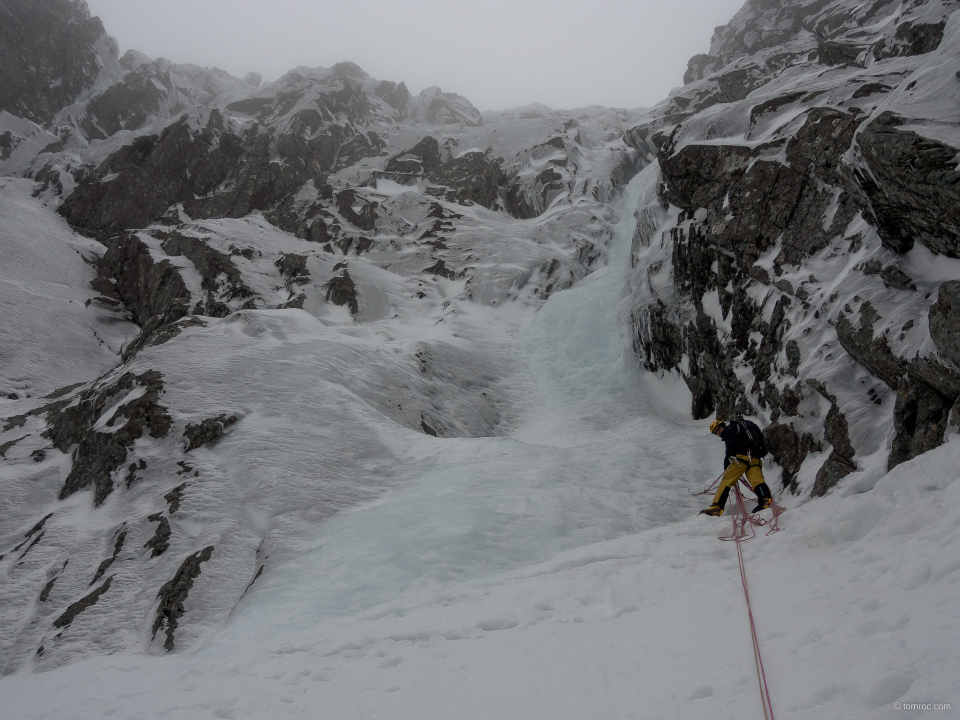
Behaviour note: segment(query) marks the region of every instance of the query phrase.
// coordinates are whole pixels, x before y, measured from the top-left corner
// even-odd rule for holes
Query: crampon
[[[775,499],[771,499],[771,517],[767,519],[760,516],[763,512],[752,513],[747,510],[744,495],[740,488],[741,483],[746,489],[751,489],[745,478],[741,478],[733,487],[734,503],[731,514],[733,525],[732,534],[725,536],[721,536],[719,540],[739,542],[751,539],[756,535],[755,527],[767,527],[766,536],[779,532],[778,518],[785,510]],[[715,491],[719,484],[721,478],[719,476],[711,486],[699,493],[690,492],[695,496],[705,495]]]

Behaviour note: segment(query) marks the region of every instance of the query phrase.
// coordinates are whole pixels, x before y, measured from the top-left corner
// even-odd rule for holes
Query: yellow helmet
[[[726,425],[724,421],[720,419],[716,419],[710,423],[710,431],[712,435],[715,432],[718,426]]]

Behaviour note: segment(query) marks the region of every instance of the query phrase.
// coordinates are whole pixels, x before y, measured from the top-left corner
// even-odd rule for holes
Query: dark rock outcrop
[[[122,300],[131,313],[133,321],[141,326],[141,332],[123,351],[124,360],[131,358],[144,347],[168,341],[190,326],[201,326],[205,323],[198,318],[187,317],[191,296],[178,270],[167,260],[155,261],[147,245],[135,235],[124,235],[109,242],[107,251],[102,259],[96,264],[98,275],[91,284],[93,288],[107,297]]]
[[[386,172],[422,175],[427,175],[442,165],[444,160],[438,141],[432,136],[426,136],[411,148],[389,159],[385,167]]]
[[[70,624],[78,615],[96,604],[103,595],[109,590],[114,576],[110,576],[99,588],[70,605],[53,623],[54,628],[63,628]]]
[[[174,256],[183,255],[191,261],[201,277],[201,288],[207,291],[206,305],[197,304],[194,314],[203,314],[215,317],[222,317],[230,313],[230,308],[224,303],[238,298],[242,299],[252,297],[255,293],[243,282],[241,274],[233,262],[230,256],[211,247],[204,239],[184,235],[176,231],[166,233],[154,233],[163,239],[161,246],[168,255]]]
[[[173,86],[169,73],[150,66],[143,66],[125,77],[123,81],[111,86],[95,97],[87,104],[86,115],[81,123],[81,128],[89,139],[101,139],[112,136],[121,130],[138,130],[158,111],[166,92],[173,91]]]
[[[106,572],[115,561],[123,547],[127,534],[127,530],[123,529],[118,535],[115,541],[112,555],[101,562],[89,586],[94,585]]]
[[[0,134],[0,161],[6,160],[10,158],[13,152],[20,143],[20,139],[13,135],[11,131],[6,131]]]
[[[375,88],[374,93],[395,109],[401,110],[407,107],[411,99],[409,91],[403,82],[397,84],[390,81],[381,81]]]
[[[362,230],[371,231],[376,227],[378,202],[369,201],[359,196],[355,190],[349,189],[337,194],[336,198],[337,208],[341,216],[349,222]]]
[[[59,578],[59,574],[51,578],[46,584],[42,590],[38,598],[39,602],[46,602],[52,592],[58,578]]]
[[[450,160],[429,173],[430,181],[453,188],[456,201],[463,203],[472,202],[493,209],[499,196],[500,186],[506,181],[500,162],[490,158],[483,152],[468,152],[462,156]]]
[[[454,93],[443,92],[437,87],[432,87],[421,92],[418,99],[422,109],[424,119],[429,123],[434,125],[459,124],[469,127],[476,127],[482,125],[482,117],[475,107],[464,97]]]
[[[795,489],[796,485],[796,477],[808,455],[813,452],[818,452],[822,450],[822,443],[818,441],[809,433],[798,433],[792,425],[778,422],[767,426],[763,431],[765,443],[774,460],[780,465],[783,471],[783,486]]]
[[[891,42],[882,41],[877,43],[873,49],[873,55],[878,60],[890,57],[899,57],[925,54],[936,50],[941,44],[946,22],[928,23],[913,21],[903,22],[898,26]]]
[[[933,358],[900,358],[890,348],[885,335],[874,336],[874,325],[881,317],[868,301],[860,309],[860,324],[858,328],[841,312],[836,327],[840,343],[847,352],[897,393],[894,415],[895,436],[888,464],[890,468],[938,446],[944,441],[950,409],[960,396],[960,372]],[[939,328],[940,314],[945,310],[945,305],[935,304],[931,311]],[[949,287],[943,296],[949,297]],[[950,335],[938,335],[942,340]]]
[[[376,132],[370,131],[365,134],[361,133],[356,134],[339,148],[335,162],[334,169],[338,169],[353,166],[365,158],[378,157],[386,144]]]
[[[501,186],[507,182],[502,167],[502,160],[489,158],[484,152],[468,152],[459,157],[451,158],[434,137],[428,135],[411,148],[391,157],[384,170],[388,175],[393,174],[403,181],[403,176],[426,177],[432,182],[452,189],[448,199],[462,203],[474,202],[489,208],[493,208],[499,196]],[[521,212],[518,198],[513,199],[515,211]],[[541,178],[546,184],[553,181],[552,175]],[[543,172],[553,172],[548,169]]]
[[[296,207],[295,196],[288,197],[276,207],[264,213],[266,219],[281,229],[309,242],[326,243],[336,241],[342,228],[341,223],[335,215],[324,206],[323,199],[332,199],[332,188],[328,185],[322,185],[320,191],[321,201],[313,204],[305,210]]]
[[[869,46],[848,42],[825,41],[818,44],[817,51],[817,60],[823,65],[855,65],[863,67],[865,62],[861,59],[866,53]]]
[[[100,506],[114,488],[113,473],[125,465],[128,452],[136,440],[146,432],[153,438],[165,438],[171,424],[171,419],[165,407],[158,403],[163,389],[162,375],[157,371],[149,370],[139,375],[128,372],[116,380],[82,391],[73,404],[62,409],[51,411],[48,416],[49,426],[43,433],[59,451],[68,452],[73,448],[73,463],[59,496],[63,499],[84,488],[94,486],[94,504]],[[117,401],[121,403],[107,418],[104,414],[104,410]]]
[[[0,458],[5,457],[6,452],[16,445],[19,442],[24,438],[22,437],[0,444]]]
[[[507,211],[516,218],[527,219],[539,216],[557,195],[565,189],[564,176],[554,168],[548,167],[535,176],[532,181],[525,181],[518,178],[509,185],[504,196],[504,204]]]
[[[888,469],[941,445],[944,441],[951,409],[957,399],[946,396],[929,385],[907,376],[898,384],[894,414],[895,437],[888,461]]]
[[[246,154],[242,161],[238,161],[232,184],[221,191],[204,197],[186,199],[185,208],[192,217],[202,218],[225,217],[242,217],[254,211],[271,211],[299,190],[306,181],[313,181],[318,187],[325,182],[326,174],[334,167],[339,149],[347,136],[347,131],[337,125],[329,125],[325,131],[308,140],[296,133],[288,132],[277,136],[271,131],[260,132],[255,129],[249,130],[245,138]],[[282,163],[272,161],[272,150],[283,159]]]
[[[206,127],[196,131],[186,116],[169,126],[159,136],[142,136],[112,155],[88,177],[83,179],[64,201],[58,210],[74,227],[99,239],[106,240],[129,229],[143,228],[160,218],[175,203],[210,194],[237,169],[243,156],[243,142],[238,136]]]
[[[33,527],[24,534],[24,539],[16,546],[12,549],[11,553],[16,553],[28,543],[30,543],[26,550],[36,544],[44,532],[43,528],[53,513],[50,513],[37,522]],[[24,550],[24,555],[27,553]]]
[[[125,347],[122,353],[123,360],[129,360],[145,347],[159,345],[169,341],[178,336],[186,329],[192,327],[206,327],[206,323],[198,317],[188,316],[173,322],[161,324],[159,319],[155,318],[146,324],[135,340]]]
[[[201,573],[201,563],[208,561],[213,556],[214,546],[209,546],[200,551],[196,552],[185,559],[173,577],[162,586],[157,595],[160,602],[156,612],[156,616],[152,629],[152,637],[155,638],[158,631],[164,629],[166,636],[164,647],[168,651],[174,649],[174,635],[180,619],[185,612],[184,603],[196,579]]]
[[[179,509],[182,501],[184,492],[186,488],[186,483],[183,483],[176,487],[168,493],[164,495],[164,500],[166,500],[168,504],[169,514],[172,515],[176,513]]]
[[[86,3],[69,0],[0,0],[0,109],[40,124],[47,124],[59,110],[74,102],[84,91],[92,87],[100,73],[101,63],[97,49],[98,43],[116,56],[117,48],[108,37],[99,18],[90,16]]]
[[[169,539],[171,535],[171,529],[168,519],[160,513],[155,513],[147,517],[149,521],[158,523],[153,536],[142,546],[151,550],[151,557],[157,557],[163,554],[169,547]]]
[[[875,217],[877,230],[885,243],[898,252],[908,252],[916,239],[935,252],[960,259],[960,174],[956,167],[957,149],[902,128],[906,121],[891,112],[885,112],[863,129],[856,138],[867,167],[857,175]]]
[[[835,397],[823,386],[815,380],[811,380],[807,382],[830,402],[830,408],[824,421],[824,440],[832,446],[831,453],[824,464],[817,473],[811,495],[815,497],[823,496],[842,479],[856,470],[856,464],[854,460],[855,450],[850,441],[848,423],[845,416],[838,406]]]
[[[829,108],[815,108],[807,112],[806,121],[786,146],[787,165],[766,157],[767,151],[778,152],[778,147],[749,148],[737,145],[688,145],[676,153],[660,156],[665,183],[664,201],[673,203],[693,214],[701,207],[708,210],[706,242],[736,254],[743,269],[749,269],[762,253],[782,237],[783,249],[780,261],[795,264],[821,249],[831,237],[848,224],[859,208],[848,194],[843,193],[829,226],[825,228],[822,219],[835,197],[824,186],[842,186],[842,180],[837,167],[838,158],[850,146],[857,123],[856,116]]]
[[[451,280],[457,279],[458,275],[456,271],[447,267],[445,261],[442,259],[438,259],[433,265],[424,269],[423,272],[439,277],[442,277]]]
[[[942,283],[939,288],[936,302],[930,307],[929,318],[930,335],[942,356],[952,362],[956,368],[960,369],[960,281],[955,280]]]
[[[205,419],[199,423],[186,425],[183,437],[185,441],[185,453],[221,438],[225,430],[235,424],[241,418],[236,414],[222,414],[215,417]]]
[[[189,312],[190,294],[178,271],[169,261],[163,260],[156,263],[145,243],[134,235],[124,235],[108,245],[108,249],[103,259],[99,281],[109,283],[112,279],[117,294],[131,312],[135,322],[143,327],[155,319],[158,324],[164,324],[178,320]]]
[[[723,59],[707,54],[696,54],[688,61],[688,65],[683,77],[683,83],[686,85],[696,81],[701,80],[722,67],[725,63]]]
[[[326,300],[341,306],[347,306],[354,315],[359,313],[358,295],[356,287],[348,271],[346,263],[338,263],[334,268],[334,275],[326,285]]]
[[[279,270],[281,275],[291,281],[303,282],[307,282],[310,275],[307,265],[307,259],[305,255],[293,253],[282,253],[280,258],[274,264]]]

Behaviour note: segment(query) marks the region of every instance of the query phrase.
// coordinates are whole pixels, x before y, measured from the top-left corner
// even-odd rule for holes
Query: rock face
[[[955,283],[925,277],[911,258],[915,242],[934,254],[957,258],[956,173],[960,125],[941,108],[939,95],[957,92],[947,66],[956,59],[957,18],[947,21],[960,2],[909,3],[900,15],[888,15],[885,3],[800,2],[782,5],[750,0],[728,25],[716,29],[709,53],[692,58],[682,88],[626,134],[640,156],[658,163],[661,183],[656,201],[637,209],[641,222],[633,245],[635,347],[646,368],[679,370],[693,394],[693,417],[755,415],[768,422],[769,445],[783,470],[783,481],[795,491],[822,495],[858,467],[858,458],[886,448],[889,468],[943,443],[960,389],[954,332]]]
[[[960,176],[955,167],[956,148],[903,128],[909,121],[888,110],[866,125],[858,134],[858,145],[866,166],[859,174],[860,185],[869,201],[877,231],[885,244],[900,253],[908,252],[917,240],[936,253],[960,259]]]
[[[201,564],[209,560],[213,556],[214,546],[209,546],[185,559],[173,577],[163,585],[157,595],[159,602],[152,631],[154,638],[159,630],[163,629],[166,636],[163,647],[168,651],[174,649],[174,636],[180,619],[185,613],[184,603],[196,579],[201,573]]]
[[[159,136],[142,136],[109,157],[91,176],[80,183],[61,205],[60,212],[70,223],[100,239],[106,240],[128,229],[145,227],[165,214],[171,206],[186,199],[209,194],[235,171],[243,154],[241,139],[232,134],[220,131],[217,126],[219,113],[213,112],[206,127],[200,129],[185,118],[169,126]]]
[[[117,536],[112,555],[101,562],[90,584],[91,586],[98,582],[110,567],[116,560],[124,545],[128,531],[124,529]],[[53,583],[56,578],[54,578],[49,585],[45,588],[44,593],[48,596]],[[43,593],[41,599],[44,600]]]
[[[110,588],[113,578],[110,577],[98,588],[88,595],[69,606],[66,611],[53,622],[54,628],[62,628],[68,625],[81,613],[96,604],[102,595],[106,593]]]
[[[116,45],[107,35],[99,18],[91,17],[86,2],[70,0],[46,0],[39,2],[28,0],[3,0],[0,4],[0,109],[43,125],[50,122],[58,111],[77,100],[81,94],[93,86],[101,71],[100,48],[117,53]]]
[[[115,381],[99,388],[92,388],[81,393],[76,404],[50,413],[50,428],[44,433],[61,452],[69,452],[74,445],[74,462],[60,493],[61,500],[88,486],[94,486],[94,504],[101,505],[114,488],[113,473],[123,467],[133,443],[147,433],[153,438],[164,438],[170,428],[171,420],[166,408],[158,404],[163,388],[162,379],[157,371],[149,371],[139,376],[127,372]]]
[[[239,298],[244,299],[251,298],[255,292],[245,284],[239,271],[230,256],[211,247],[201,238],[186,236],[173,230],[169,233],[156,233],[162,239],[161,248],[170,256],[184,256],[189,259],[201,277],[201,287],[206,293],[205,303],[198,302],[194,309],[194,314],[215,317],[223,317],[232,311],[226,302]]]
[[[960,281],[947,281],[940,285],[936,302],[930,309],[928,316],[931,336],[941,355],[950,361],[956,367],[960,368]]]
[[[221,437],[225,429],[233,425],[239,420],[239,416],[222,414],[213,418],[208,418],[197,424],[187,424],[184,431],[185,451],[196,449]]]
[[[473,202],[492,209],[495,205],[500,193],[500,188],[505,179],[499,163],[489,158],[483,152],[468,152],[441,165],[431,172],[430,179],[437,183],[452,188],[454,198],[459,202]]]
[[[144,65],[129,73],[122,82],[111,86],[91,100],[87,107],[86,116],[81,125],[88,139],[104,139],[124,129],[137,129],[143,126],[150,117],[160,111],[165,95],[161,87],[172,92],[173,88],[169,73],[158,72],[149,66]]]
[[[151,550],[151,557],[157,557],[163,554],[169,547],[169,540],[171,533],[169,521],[161,513],[156,513],[148,516],[148,520],[157,523],[157,527],[154,535],[142,546]]]
[[[338,263],[334,268],[334,274],[327,286],[326,299],[337,305],[348,307],[351,313],[355,315],[359,313],[358,293],[345,263]]]
[[[421,178],[449,189],[442,193],[450,201],[465,204],[475,203],[493,209],[500,197],[507,178],[501,166],[503,160],[489,158],[486,153],[479,151],[469,151],[452,158],[447,148],[442,149],[435,138],[428,136],[411,148],[391,158],[385,167],[384,175],[408,183]],[[432,191],[440,195],[439,189]]]
[[[391,158],[385,166],[385,171],[389,173],[396,173],[427,176],[442,165],[445,159],[444,155],[436,138],[428,135],[412,147]]]
[[[98,288],[105,287],[108,291],[113,289],[131,311],[134,321],[144,327],[151,325],[157,326],[178,320],[189,312],[190,295],[180,275],[167,260],[156,262],[143,241],[134,235],[125,235],[110,244],[101,264]]]

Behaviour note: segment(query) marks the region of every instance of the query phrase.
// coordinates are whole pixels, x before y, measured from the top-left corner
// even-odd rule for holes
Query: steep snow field
[[[730,521],[696,516],[705,501],[686,492],[707,486],[719,471],[722,449],[703,423],[688,420],[689,394],[678,378],[643,374],[636,366],[623,320],[634,208],[653,201],[658,178],[655,164],[633,179],[625,194],[605,267],[549,299],[538,312],[520,302],[462,311],[444,338],[485,347],[480,363],[495,361],[510,369],[496,389],[512,397],[515,408],[501,437],[433,438],[381,420],[375,435],[387,448],[364,456],[343,444],[367,442],[377,416],[334,387],[324,395],[339,422],[327,437],[309,424],[309,408],[291,392],[289,418],[246,416],[247,434],[224,438],[217,453],[232,460],[213,485],[243,498],[269,496],[252,463],[292,467],[297,478],[316,473],[361,481],[351,508],[302,529],[240,602],[227,622],[183,653],[159,657],[117,652],[36,674],[25,671],[0,679],[0,718],[266,718],[294,716],[329,718],[762,718],[735,548],[718,540]],[[960,443],[957,439],[882,476],[880,454],[830,496],[790,508],[777,535],[757,537],[744,546],[753,604],[777,718],[918,717],[920,712],[894,710],[893,702],[950,703],[960,668],[960,607],[956,602],[960,550]],[[349,363],[348,356],[384,358],[398,338],[326,324],[298,311],[270,311],[205,330],[222,334],[221,351],[246,331],[260,335],[260,356],[229,355],[221,375],[256,383],[255,392],[280,392],[328,374],[356,372],[356,391],[377,397],[382,377]],[[184,363],[191,329],[179,344],[150,351]],[[286,496],[290,502],[310,502],[307,486]],[[243,507],[253,524],[265,521],[251,502]],[[320,456],[328,446],[341,449],[336,457]]]
[[[0,178],[0,246],[3,260],[0,264],[0,368],[0,397],[46,394],[60,387],[84,381],[113,367],[122,344],[136,335],[137,328],[112,310],[92,301],[97,295],[88,285],[97,273],[85,259],[93,258],[100,244],[72,232],[64,221],[31,197],[35,184],[28,179]],[[63,352],[64,347],[72,348],[70,353]]]

